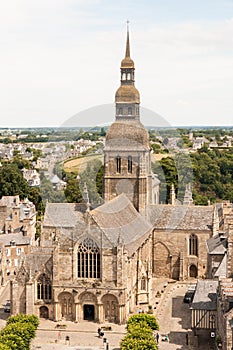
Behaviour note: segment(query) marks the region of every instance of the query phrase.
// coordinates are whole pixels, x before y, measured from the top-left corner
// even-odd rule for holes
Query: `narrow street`
[[[161,285],[163,292],[160,297],[154,313],[158,320],[160,327],[159,350],[194,350],[198,349],[205,350],[209,350],[213,348],[211,344],[211,339],[205,338],[200,338],[198,346],[191,330],[191,312],[189,309],[189,304],[183,303],[183,298],[188,287],[188,283],[175,282],[177,283],[170,283]],[[162,341],[165,335],[168,335],[170,342]]]

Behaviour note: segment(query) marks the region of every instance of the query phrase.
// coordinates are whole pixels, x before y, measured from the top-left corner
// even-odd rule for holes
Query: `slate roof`
[[[217,297],[216,290],[217,292],[218,281],[208,280],[199,280],[197,283],[193,301],[191,305],[191,309],[202,310],[216,310],[217,308]]]
[[[44,221],[43,226],[49,227],[66,228],[74,228],[78,221],[83,221],[82,214],[77,210],[76,209],[76,204],[72,203],[47,203],[44,217]]]
[[[139,214],[125,194],[122,194],[117,197],[92,211],[91,210],[91,215],[99,226],[104,232],[107,238],[116,246],[118,242],[119,236],[123,241],[127,248],[129,254],[133,254],[133,253],[147,237],[151,231],[152,226],[149,224],[141,214]]]
[[[208,239],[206,243],[207,245],[208,254],[213,255],[224,255],[226,251],[227,243],[227,237],[221,236],[220,236],[218,234]]]
[[[182,230],[208,230],[208,231],[212,230],[213,218],[213,206],[197,206],[175,205],[152,205],[148,207],[147,215],[150,222],[156,229],[169,230],[175,230],[173,229]]]
[[[227,255],[225,254],[219,266],[214,275],[214,277],[226,277],[227,273]]]
[[[24,255],[23,258],[23,264],[31,274],[32,276],[37,273],[37,272],[42,270],[42,266],[48,266],[50,271],[50,267],[51,263],[48,265],[48,263],[51,257],[52,257],[52,253],[53,249],[52,248],[42,247],[44,248],[38,247],[31,247],[31,249],[30,253]]]
[[[10,242],[14,241],[16,245],[16,246],[21,245],[29,245],[31,240],[30,241],[30,237],[24,236],[23,235],[20,231],[19,233],[4,234],[0,234],[0,243],[3,243],[5,247],[6,246],[10,246],[11,245]]]

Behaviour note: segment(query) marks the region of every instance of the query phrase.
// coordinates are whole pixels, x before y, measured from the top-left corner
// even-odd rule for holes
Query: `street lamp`
[[[230,321],[229,319],[230,328],[231,326],[232,336],[232,345],[231,350],[233,350],[233,317]]]

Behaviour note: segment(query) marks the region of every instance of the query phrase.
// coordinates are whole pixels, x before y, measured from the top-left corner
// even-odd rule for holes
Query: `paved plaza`
[[[209,338],[199,339],[199,347],[196,343],[191,331],[191,315],[188,304],[183,304],[183,297],[188,287],[188,283],[172,282],[168,283],[164,280],[156,281],[156,285],[153,286],[153,290],[161,290],[161,296],[154,299],[153,307],[156,307],[154,313],[158,320],[160,326],[159,335],[159,350],[210,350],[213,348]],[[103,325],[88,321],[84,321],[77,323],[65,321],[63,322],[55,322],[41,319],[39,327],[36,334],[36,338],[32,341],[31,350],[41,349],[42,350],[60,350],[64,349],[75,350],[104,350],[103,339],[98,338],[97,329],[101,326],[111,326],[112,331],[105,331],[104,337],[108,340],[109,350],[120,350],[120,340],[126,335],[126,326],[107,323]],[[1,300],[2,307],[0,309],[0,326],[2,329],[5,325],[5,320],[10,315],[3,313],[4,300],[9,296],[3,293]],[[170,342],[161,341],[167,333]],[[57,324],[66,325],[66,329],[59,329]],[[187,344],[187,334],[189,337],[189,344]],[[65,341],[67,336],[69,337],[69,342]]]

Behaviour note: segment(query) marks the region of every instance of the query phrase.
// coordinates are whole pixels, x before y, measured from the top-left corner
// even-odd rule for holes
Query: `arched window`
[[[123,73],[122,76],[122,80],[126,80],[126,73]]]
[[[77,255],[77,277],[80,278],[100,278],[100,252],[99,248],[95,242],[91,239],[90,238],[86,238],[83,242],[81,242],[78,248]]]
[[[132,156],[128,156],[128,172],[131,173],[132,173]]]
[[[132,107],[128,107],[128,115],[132,115]]]
[[[141,282],[141,290],[146,290],[146,278],[144,277],[142,277]]]
[[[41,274],[43,275],[40,275],[37,281],[37,299],[40,300],[51,300],[52,298],[52,293],[51,282],[49,278],[46,274]]]
[[[123,113],[123,109],[121,108],[119,108],[119,115],[122,115]]]
[[[127,80],[131,80],[131,74],[129,73],[127,73]]]
[[[193,255],[198,256],[198,240],[196,235],[195,234],[191,234],[193,235],[190,235],[189,240],[189,255]]]
[[[121,158],[122,157],[118,156],[116,158],[116,167],[117,173],[121,173]]]

